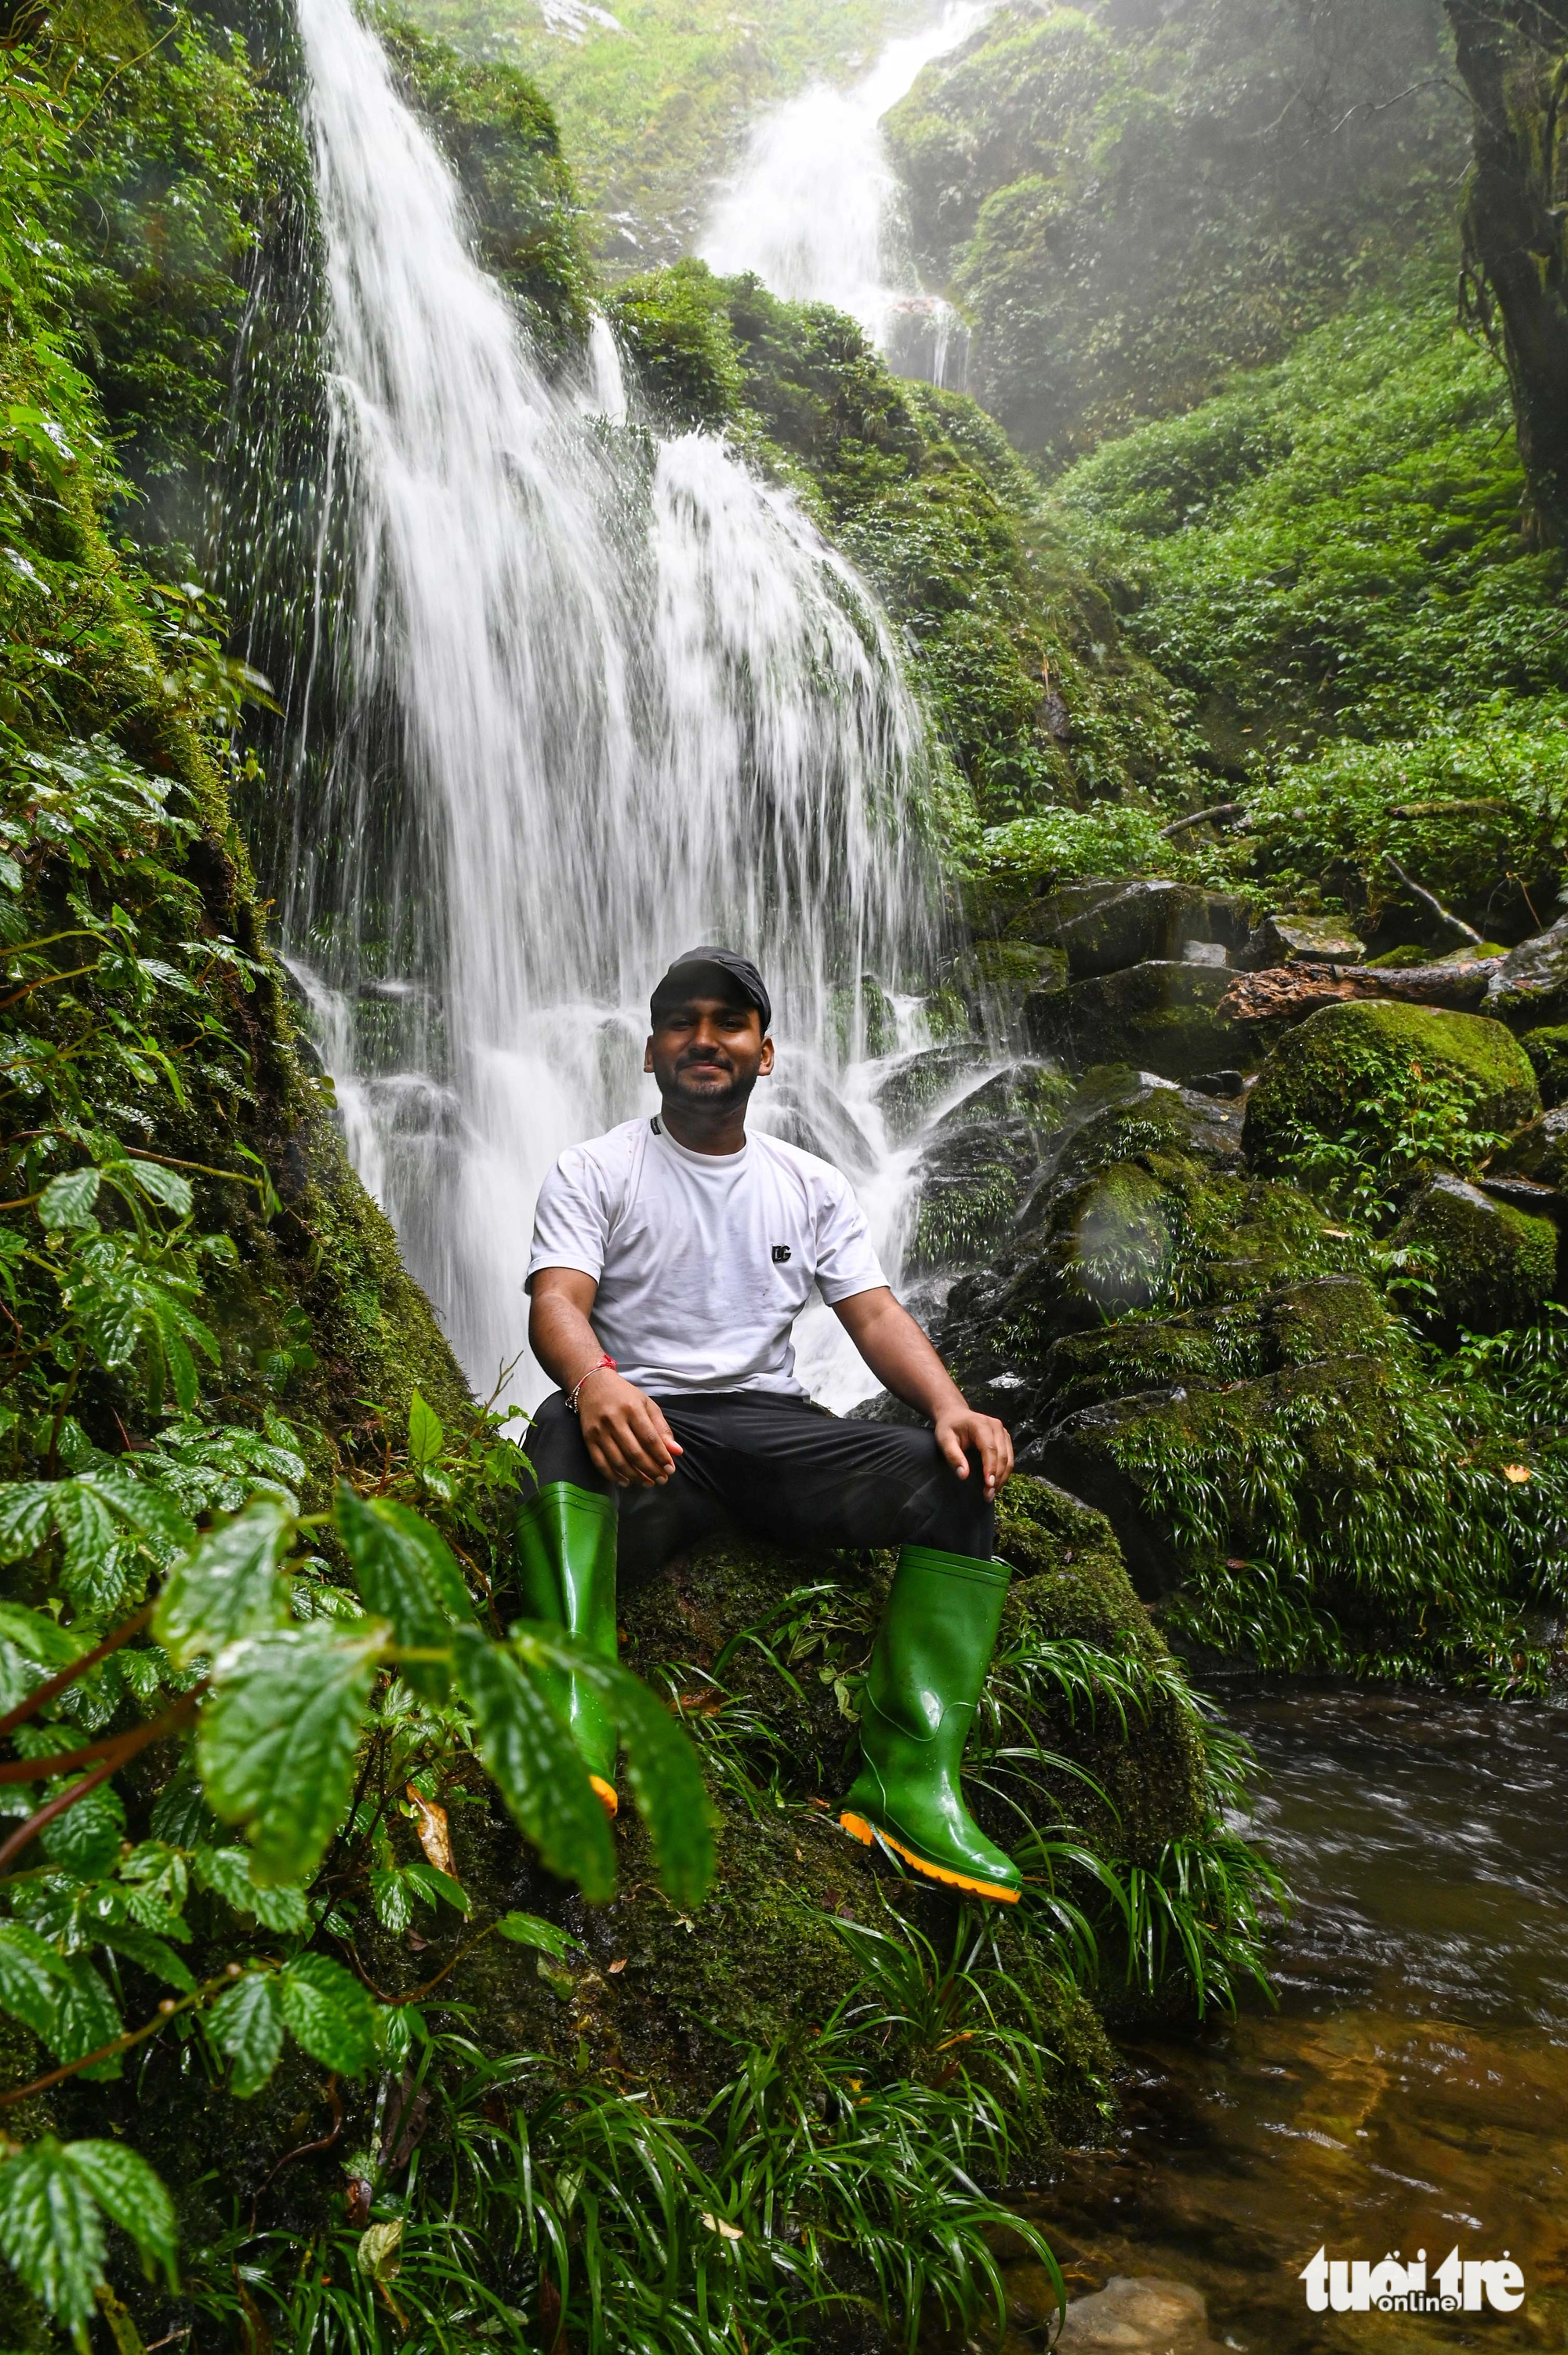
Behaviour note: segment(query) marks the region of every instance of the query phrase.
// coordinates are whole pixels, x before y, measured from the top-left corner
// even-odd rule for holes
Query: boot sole
[[[935,1864],[889,1834],[885,1829],[857,1815],[845,1811],[838,1818],[841,1827],[860,1843],[870,1848],[877,1838],[922,1876],[948,1886],[1000,1902],[1015,1904],[1020,1901],[1021,1891],[966,1875]]]
[[[588,1778],[590,1785],[604,1809],[608,1817],[613,1819],[617,1817],[619,1809],[618,1796],[612,1785],[596,1774],[590,1773]]]

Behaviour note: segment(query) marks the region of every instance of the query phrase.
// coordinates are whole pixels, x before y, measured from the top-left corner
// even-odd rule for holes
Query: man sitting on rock
[[[528,1278],[532,1349],[559,1388],[537,1410],[528,1447],[538,1487],[519,1516],[519,1559],[526,1607],[610,1657],[616,1650],[616,1568],[636,1580],[728,1523],[782,1546],[902,1549],[861,1701],[861,1769],[839,1818],[864,1844],[878,1837],[921,1875],[994,1900],[1017,1902],[1020,1871],[969,1816],[960,1790],[960,1761],[999,1628],[1010,1572],[993,1558],[994,1497],[1013,1468],[1008,1431],[969,1408],[923,1332],[892,1296],[849,1184],[831,1164],[745,1124],[753,1086],[773,1069],[769,996],[754,964],[727,950],[702,946],[679,958],[654,989],[644,1068],[657,1079],[662,1110],[563,1153],[540,1194]],[[795,1373],[790,1330],[816,1284],[879,1381],[929,1420],[928,1431],[837,1418],[810,1402]],[[563,1678],[560,1698],[600,1798],[614,1813],[615,1733],[599,1700],[580,1679]]]

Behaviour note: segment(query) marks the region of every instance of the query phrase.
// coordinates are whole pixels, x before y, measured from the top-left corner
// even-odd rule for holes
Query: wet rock
[[[1061,1127],[1078,1090],[1078,1084],[1054,1064],[1020,1060],[983,1078],[937,1122],[937,1135],[978,1121],[1022,1121],[1042,1143]]]
[[[1083,882],[1063,886],[1032,901],[1023,911],[1014,913],[1005,927],[1007,938],[1059,946],[1059,936],[1065,925],[1118,895],[1126,886],[1118,880]]]
[[[979,1008],[999,1007],[1006,1016],[1033,990],[1060,986],[1067,978],[1066,958],[1063,950],[1025,941],[1007,939],[978,942],[964,953],[953,969],[952,980],[959,991]]]
[[[1535,1071],[1543,1105],[1550,1109],[1568,1103],[1568,1024],[1539,1028],[1522,1034],[1520,1041]]]
[[[763,1107],[764,1118],[758,1123],[774,1135],[826,1161],[850,1176],[869,1172],[875,1165],[875,1156],[869,1140],[840,1097],[824,1083],[809,1082],[798,1086],[782,1081],[772,1085]]]
[[[1180,1156],[1214,1170],[1237,1171],[1242,1166],[1243,1114],[1237,1107],[1140,1073],[1137,1087],[1073,1124],[1050,1170],[1051,1184],[1068,1187],[1118,1161],[1157,1156]]]
[[[874,1099],[894,1143],[902,1142],[918,1130],[938,1103],[976,1065],[976,1050],[971,1045],[962,1044],[921,1049],[895,1063],[874,1089]]]
[[[1187,1083],[1190,1088],[1199,1093],[1220,1098],[1234,1098],[1241,1096],[1245,1087],[1245,1077],[1239,1069],[1226,1068],[1209,1072],[1194,1074]]]
[[[1568,1021],[1568,915],[1563,916],[1546,931],[1525,941],[1507,955],[1488,984],[1487,1010],[1504,1020],[1527,1020],[1533,1026]]]
[[[1443,1320],[1478,1332],[1489,1333],[1529,1322],[1552,1293],[1557,1269],[1558,1231],[1554,1221],[1514,1208],[1456,1177],[1441,1174],[1422,1190],[1394,1233],[1395,1247],[1423,1252]]]
[[[1135,881],[1070,913],[1065,910],[1053,931],[1039,922],[1031,936],[1065,950],[1074,981],[1112,974],[1151,961],[1181,961],[1190,945],[1205,944],[1229,951],[1242,949],[1249,936],[1249,921],[1239,900],[1191,885],[1166,880]]]
[[[1104,2290],[1071,2302],[1056,2345],[1062,2355],[1220,2355],[1209,2333],[1205,2299],[1194,2286],[1161,2277],[1113,2276]]]
[[[1429,1077],[1442,1075],[1470,1093],[1472,1120],[1478,1127],[1507,1133],[1532,1116],[1539,1103],[1534,1074],[1523,1050],[1503,1025],[1486,1017],[1383,1001],[1340,1001],[1325,1006],[1285,1035],[1266,1062],[1246,1103],[1245,1147],[1255,1167],[1266,1171],[1287,1166],[1304,1127],[1337,1137],[1353,1114],[1364,1132],[1375,1116],[1356,1109],[1375,1097],[1380,1082],[1404,1082],[1414,1065]],[[1399,1114],[1392,1103],[1386,1116],[1391,1143]]]
[[[1038,1140],[1023,1120],[976,1120],[957,1123],[948,1114],[922,1158],[913,1230],[905,1262],[908,1272],[916,1275],[936,1269],[971,1266],[996,1254],[1010,1239],[1022,1192],[1039,1157]]]
[[[1340,919],[1286,913],[1266,916],[1251,934],[1234,962],[1249,971],[1299,963],[1358,963],[1365,958],[1365,945]]]
[[[1216,1011],[1233,978],[1225,969],[1166,960],[1148,962],[1028,996],[1023,1007],[1024,1035],[1032,1049],[1080,1070],[1100,1061],[1123,1060],[1175,1081],[1249,1059],[1260,1050],[1265,1034],[1260,1026],[1231,1020]]]
[[[1522,1177],[1568,1194],[1568,1106],[1558,1106],[1527,1124],[1489,1164],[1489,1173],[1495,1176],[1510,1175]]]
[[[897,1015],[891,998],[874,975],[863,973],[857,988],[846,986],[834,991],[829,1012],[829,1027],[842,1061],[846,1062],[867,1057],[877,1058],[895,1052],[898,1043]]]

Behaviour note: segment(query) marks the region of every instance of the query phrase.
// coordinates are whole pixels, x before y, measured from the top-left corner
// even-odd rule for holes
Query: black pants
[[[557,1391],[537,1408],[526,1448],[541,1487],[559,1481],[619,1498],[619,1566],[628,1585],[652,1574],[669,1558],[728,1526],[786,1547],[881,1548],[913,1543],[985,1561],[993,1554],[995,1517],[973,1454],[968,1479],[960,1479],[940,1453],[930,1430],[839,1419],[802,1400],[755,1392],[662,1396],[657,1401],[683,1452],[670,1480],[660,1488],[615,1487],[591,1462],[578,1423]]]

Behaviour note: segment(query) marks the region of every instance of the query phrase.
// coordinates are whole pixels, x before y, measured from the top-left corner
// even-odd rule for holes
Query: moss
[[[1183,962],[1152,961],[1033,995],[1024,1003],[1024,1032],[1035,1051],[1057,1056],[1075,1069],[1116,1059],[1175,1081],[1256,1060],[1262,1050],[1262,1026],[1231,1018],[1218,1010],[1234,977],[1223,968]]]
[[[559,354],[579,348],[587,332],[594,291],[581,236],[576,195],[553,111],[536,85],[510,63],[472,60],[393,11],[380,15],[377,29],[395,65],[460,178],[476,228],[481,258],[520,304],[545,349]]]
[[[677,430],[705,429],[722,431],[739,407],[742,378],[722,285],[702,263],[690,260],[671,269],[627,280],[616,292],[609,314],[634,365],[641,391],[662,423]]]
[[[1534,1070],[1543,1106],[1550,1110],[1568,1102],[1568,1025],[1552,1025],[1524,1033],[1520,1041]]]
[[[1265,1170],[1289,1166],[1305,1131],[1335,1139],[1351,1123],[1386,1148],[1396,1141],[1401,1106],[1397,1090],[1413,1070],[1429,1083],[1446,1084],[1464,1100],[1469,1124],[1475,1130],[1510,1132],[1530,1118],[1540,1105],[1530,1058],[1502,1025],[1483,1017],[1393,1003],[1343,1002],[1323,1007],[1285,1036],[1267,1061],[1248,1103],[1245,1126],[1245,1148],[1255,1166]]]
[[[1395,1231],[1394,1245],[1414,1254],[1434,1288],[1438,1316],[1447,1324],[1489,1334],[1532,1321],[1555,1288],[1559,1237],[1555,1222],[1491,1199],[1478,1188],[1442,1176],[1422,1191]]]

